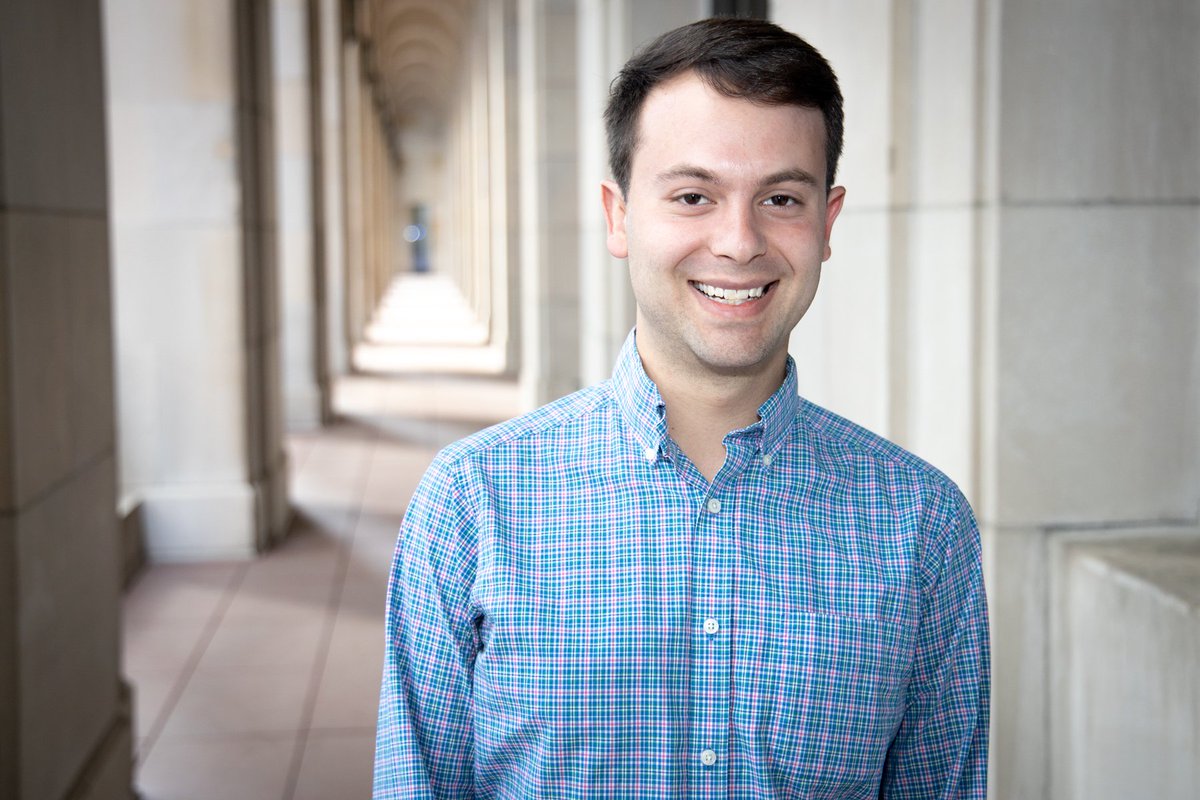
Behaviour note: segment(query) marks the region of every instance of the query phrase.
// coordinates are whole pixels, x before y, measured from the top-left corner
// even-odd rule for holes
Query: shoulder
[[[940,470],[920,457],[878,434],[831,411],[801,398],[797,411],[796,423],[802,443],[813,450],[817,456],[833,461],[847,461],[866,460],[887,468],[934,484],[955,486],[953,481]]]
[[[914,504],[926,524],[933,525],[970,515],[970,508],[959,486],[942,471],[925,460],[884,437],[829,410],[801,398],[796,415],[797,437],[800,447],[822,470],[844,478],[861,491],[868,480],[876,492]]]
[[[489,495],[493,484],[509,475],[521,475],[545,466],[545,462],[556,454],[578,448],[572,446],[571,441],[586,442],[598,437],[608,418],[607,410],[611,405],[611,393],[605,382],[571,394],[523,415],[489,427],[446,446],[433,458],[417,487],[406,511],[406,521],[419,521],[426,517],[431,526],[436,519],[464,522],[472,517],[483,497]]]
[[[537,447],[540,442],[555,442],[568,438],[585,436],[603,422],[612,403],[611,392],[607,381],[581,390],[554,401],[535,410],[482,430],[447,446],[438,455],[434,463],[443,467],[462,466],[464,462],[486,460],[531,447]]]

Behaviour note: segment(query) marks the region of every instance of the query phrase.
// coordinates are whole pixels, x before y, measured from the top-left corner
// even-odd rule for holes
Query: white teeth
[[[694,286],[711,299],[727,304],[738,305],[753,299],[761,298],[765,292],[766,286],[747,289],[727,289],[697,282],[693,282]]]

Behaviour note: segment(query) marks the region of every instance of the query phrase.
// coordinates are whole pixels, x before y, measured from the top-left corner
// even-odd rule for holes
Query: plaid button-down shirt
[[[989,646],[978,534],[969,506],[950,479],[906,451],[798,397],[790,358],[784,384],[760,409],[760,421],[725,436],[726,461],[710,485],[669,438],[660,394],[643,370],[631,333],[611,380],[452,445],[437,456],[416,493],[401,528],[391,580],[375,771],[375,798],[983,798],[985,794],[989,683]]]

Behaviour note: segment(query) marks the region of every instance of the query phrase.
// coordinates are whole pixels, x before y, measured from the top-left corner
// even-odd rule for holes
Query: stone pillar
[[[116,468],[102,21],[99,2],[3,0],[0,4],[0,640],[0,796],[22,800],[130,798],[132,763],[129,699],[119,675],[121,558],[116,513]]]
[[[518,183],[516,179],[517,151],[516,53],[508,33],[517,24],[514,0],[498,0],[486,5],[488,110],[490,201],[490,271],[492,286],[490,341],[503,355],[506,373],[518,375],[520,350],[518,263],[520,255],[519,246]]]
[[[300,430],[318,427],[327,415],[329,387],[326,368],[322,361],[324,333],[319,324],[323,319],[324,280],[322,255],[314,247],[316,215],[314,188],[313,86],[311,57],[310,14],[317,4],[311,0],[273,0],[273,70],[277,168],[276,195],[278,199],[278,256],[281,291],[284,412],[287,427]]]
[[[122,492],[128,504],[138,506],[148,555],[163,560],[248,557],[283,533],[287,511],[281,413],[272,141],[269,8],[263,0],[192,0],[168,5],[141,0],[110,0],[105,5],[109,108],[115,304]]]
[[[361,58],[361,47],[356,37],[344,41],[342,49],[343,113],[344,127],[343,152],[345,199],[344,208],[345,254],[344,281],[345,301],[345,326],[343,334],[348,351],[362,334],[368,310],[364,308],[363,287],[365,278],[363,178],[364,138],[363,86]]]
[[[349,370],[349,345],[346,334],[346,271],[344,137],[342,70],[342,27],[338,0],[309,0],[316,4],[313,19],[317,54],[313,63],[316,87],[317,123],[314,127],[314,148],[318,156],[318,179],[315,183],[316,226],[319,245],[316,257],[324,266],[323,290],[324,301],[319,308],[323,313],[325,323],[321,326],[329,376],[343,374]],[[331,417],[331,409],[326,405],[322,416]]]
[[[578,270],[562,268],[564,264],[578,257],[578,189],[576,127],[576,27],[574,3],[563,0],[520,0],[518,7],[518,78],[520,133],[520,175],[522,344],[520,385],[524,403],[531,408],[579,388]]]

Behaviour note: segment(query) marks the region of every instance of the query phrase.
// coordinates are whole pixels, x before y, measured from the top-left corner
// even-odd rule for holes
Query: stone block
[[[140,499],[147,557],[150,561],[162,563],[189,561],[208,561],[246,559],[253,557],[257,550],[258,516],[256,492],[252,485],[242,482],[196,483],[143,487],[138,493]]]
[[[1048,602],[1050,581],[1048,533],[1034,528],[1003,528],[983,524],[981,531],[992,643],[992,681],[989,797],[999,800],[1047,800],[1044,791],[1050,768],[1048,757]]]
[[[568,162],[577,173],[578,165],[576,161],[578,148],[577,133],[578,117],[574,83],[562,86],[550,86],[545,89],[544,122],[542,141],[545,158]],[[584,120],[582,124],[603,125],[602,120]],[[569,208],[577,214],[574,197]]]
[[[26,508],[16,522],[19,627],[17,664],[20,690],[21,797],[63,797],[118,715],[120,572],[115,504],[115,463],[108,457],[56,484],[54,489]]]
[[[1200,671],[1200,531],[1151,532],[1116,543],[1111,535],[1067,548],[1062,557],[1063,586],[1056,605],[1063,624],[1056,657],[1054,726],[1056,730],[1054,797],[1111,800],[1136,797],[1188,800],[1200,795]]]
[[[134,765],[133,750],[133,733],[128,715],[118,717],[101,747],[94,755],[88,771],[78,785],[77,800],[137,800],[132,793]]]
[[[0,6],[0,98],[4,99],[0,125],[0,206],[103,215],[107,205],[105,120],[100,2],[78,3],[5,3]]]
[[[996,440],[983,442],[994,463],[993,485],[982,487],[989,504],[985,517],[1004,525],[1078,523],[1096,520],[1183,519],[1195,516],[1198,475],[1197,395],[1200,390],[1195,358],[1200,235],[1194,207],[1011,208],[1001,212],[995,337],[989,343],[995,363],[995,407],[986,426]]]
[[[119,412],[122,435],[123,485],[132,486],[154,481],[216,481],[244,479],[246,347],[243,331],[243,286],[240,231],[235,228],[128,228],[117,228],[115,239],[114,274],[118,298],[116,321],[120,374]]]
[[[5,754],[18,752],[19,735],[18,724],[21,703],[17,669],[18,659],[17,623],[18,617],[16,598],[17,585],[16,562],[16,517],[4,508],[0,513],[0,748]],[[7,796],[15,795],[19,773],[16,759],[6,757],[0,760],[0,794]]]
[[[1154,0],[1133,4],[1117,0],[1065,0],[1049,3],[1032,0],[1005,2],[1000,13],[999,173],[1001,196],[1011,202],[1111,201],[1194,200],[1200,181],[1200,94],[1195,43],[1200,36],[1200,6],[1191,0]]]
[[[113,102],[109,108],[112,145],[110,149],[113,190],[112,216],[117,226],[140,225],[191,226],[229,224],[239,219],[241,201],[235,117],[231,96],[209,102],[164,101],[160,102]]]
[[[12,445],[11,462],[14,473],[12,504],[18,508],[72,471],[114,448],[112,354],[107,232],[103,219],[9,212],[7,219],[3,267],[11,304],[9,357],[10,361]]]
[[[896,400],[905,404],[901,443],[946,472],[970,496],[974,495],[976,443],[975,435],[976,351],[978,316],[975,297],[978,279],[975,239],[976,212],[968,207],[919,209],[897,218],[897,223],[908,225],[906,302],[902,305],[907,318],[902,343],[904,364],[898,366],[908,370],[906,398]]]
[[[978,118],[978,73],[980,66],[978,26],[979,4],[957,0],[925,0],[912,5],[912,81],[911,92],[912,161],[907,172],[910,183],[894,187],[897,199],[915,204],[964,205],[972,203],[976,193],[978,146],[982,134]],[[856,124],[851,130],[854,137],[860,134]]]
[[[231,103],[235,92],[233,3],[207,0],[157,0],[149,5],[139,0],[106,0],[102,3],[105,23],[109,96],[113,104],[138,103],[159,104],[198,103]]]
[[[11,388],[13,363],[12,358],[14,343],[11,327],[11,309],[7,299],[11,290],[9,286],[10,258],[8,246],[8,213],[0,208],[0,519],[14,507],[15,494],[13,464],[13,447],[15,424],[11,399]]]

